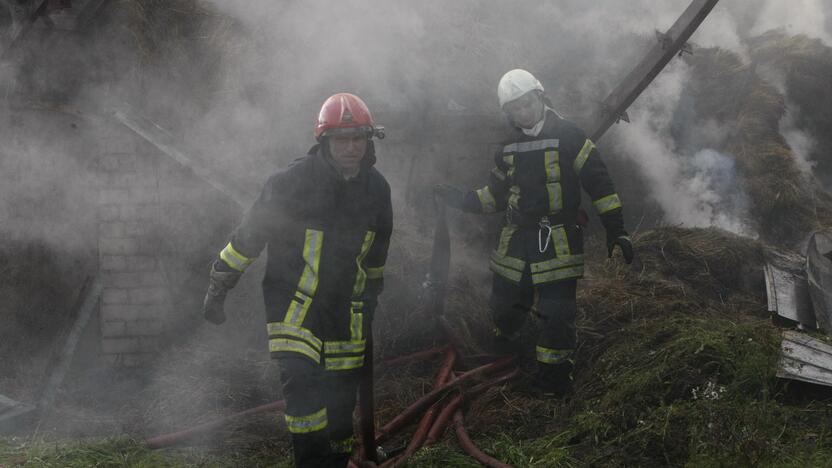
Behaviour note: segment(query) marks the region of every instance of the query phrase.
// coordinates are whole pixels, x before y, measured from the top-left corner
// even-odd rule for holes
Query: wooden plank
[[[57,362],[50,373],[38,406],[43,413],[54,403],[55,396],[63,382],[75,353],[79,341],[99,301],[103,288],[103,284],[100,277],[96,276],[85,289],[72,327],[69,332],[60,353],[57,358]]]
[[[620,84],[603,102],[597,112],[590,133],[592,140],[597,142],[609,128],[615,122],[625,113],[627,109],[664,68],[676,54],[680,52],[688,40],[718,2],[718,0],[694,0],[672,26],[664,35],[659,35],[659,39],[642,60],[626,77]]]
[[[5,47],[0,48],[0,59],[4,58],[7,53],[14,48],[19,41],[26,35],[40,17],[44,17],[46,10],[48,0],[40,0],[32,3],[31,7],[14,3],[10,3],[12,8],[18,8],[22,10],[19,18],[15,18],[17,14],[13,13],[13,20],[19,24],[13,25],[13,30]]]
[[[172,159],[184,167],[189,169],[198,177],[207,182],[216,189],[230,198],[243,208],[247,208],[252,204],[256,197],[255,193],[237,186],[226,177],[225,178],[205,167],[194,159],[178,149],[174,144],[170,135],[153,122],[130,114],[124,110],[118,110],[114,115],[118,121],[156,147]]]

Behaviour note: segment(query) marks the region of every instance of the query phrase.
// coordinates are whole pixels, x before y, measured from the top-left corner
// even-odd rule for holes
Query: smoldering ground
[[[11,106],[61,106],[106,120],[111,110],[127,105],[163,126],[179,139],[182,148],[216,171],[245,181],[256,190],[268,174],[303,154],[312,143],[311,126],[320,103],[333,92],[350,91],[360,95],[388,128],[388,139],[379,143],[379,167],[393,185],[400,241],[430,234],[429,189],[436,182],[448,182],[471,188],[483,183],[490,166],[490,145],[500,140],[501,117],[493,91],[502,72],[520,66],[538,75],[562,114],[584,124],[591,109],[609,92],[655,40],[654,30],[666,30],[689,3],[683,0],[667,2],[547,2],[520,6],[507,2],[331,2],[261,1],[169,2],[139,0],[109,3],[96,27],[70,38],[38,29],[3,65],[5,102]],[[199,421],[205,409],[237,407],[275,397],[274,375],[267,369],[256,271],[251,273],[230,300],[231,322],[219,330],[200,323],[197,310],[207,267],[239,213],[195,200],[190,207],[217,222],[210,228],[164,223],[181,249],[193,238],[207,247],[178,258],[195,266],[174,281],[185,297],[173,325],[183,332],[149,380],[149,390],[130,397],[152,402],[137,426],[135,411],[92,418],[106,428],[169,429],[181,421]],[[616,127],[601,143],[601,150],[624,187],[640,187],[622,193],[631,226],[646,212],[656,212],[650,221],[697,226],[715,226],[754,236],[732,155],[723,151],[729,134],[706,118],[689,116],[690,65],[677,59],[632,107],[633,124]],[[75,226],[89,227],[94,201],[75,193],[93,178],[83,156],[102,151],[95,144],[116,132],[104,124],[82,146],[67,150],[65,131],[22,132],[9,124],[7,131],[19,143],[4,145],[3,230],[42,241],[63,254],[91,248]],[[776,0],[721,3],[691,41],[703,47],[721,47],[748,61],[746,38],[772,26],[829,40],[831,12],[818,0],[782,12]],[[486,276],[482,253],[487,251],[495,220],[450,213],[459,248],[454,254],[459,276]],[[399,306],[385,311],[414,311],[418,286],[393,279],[382,301]],[[13,210],[21,196],[78,204],[58,212],[78,214],[63,219],[52,204],[33,204],[26,220]],[[84,387],[112,396],[116,380]],[[169,185],[184,184],[189,175],[167,178]],[[418,278],[418,268],[401,277]],[[404,269],[393,260],[388,270]],[[28,172],[19,169],[24,161],[33,169]],[[48,222],[61,228],[43,229]]]

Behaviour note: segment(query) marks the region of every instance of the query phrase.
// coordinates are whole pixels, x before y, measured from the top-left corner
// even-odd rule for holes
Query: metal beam
[[[690,52],[690,48],[685,48],[686,42],[715,6],[719,0],[693,0],[686,10],[666,33],[657,33],[657,42],[643,59],[627,76],[623,81],[603,102],[597,111],[591,127],[590,138],[594,141],[599,140],[611,125],[615,123],[624,116],[627,109],[664,68],[677,53]]]

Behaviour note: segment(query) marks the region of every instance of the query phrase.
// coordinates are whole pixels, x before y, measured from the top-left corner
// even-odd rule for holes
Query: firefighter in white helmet
[[[627,263],[633,260],[633,247],[624,226],[621,201],[597,149],[580,128],[557,113],[544,93],[543,85],[528,71],[516,69],[504,74],[498,85],[499,104],[509,120],[512,132],[496,155],[488,184],[480,189],[466,192],[449,185],[437,185],[435,194],[449,205],[473,213],[491,213],[505,211],[506,217],[490,262],[493,278],[492,294],[490,299],[497,347],[504,349],[518,349],[517,334],[531,310],[537,316],[540,330],[536,346],[537,373],[536,384],[546,395],[563,396],[571,387],[574,351],[576,347],[576,286],[584,271],[582,226],[586,221],[580,209],[581,189],[586,191],[606,231],[608,254],[618,245]],[[539,298],[534,308],[535,292]]]

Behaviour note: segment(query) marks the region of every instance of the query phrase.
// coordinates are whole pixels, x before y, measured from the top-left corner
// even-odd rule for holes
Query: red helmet
[[[323,137],[338,133],[365,132],[368,138],[374,136],[384,138],[383,127],[375,125],[374,120],[366,104],[357,96],[347,93],[339,93],[331,96],[324,102],[319,113],[314,132],[316,139],[320,140]]]

